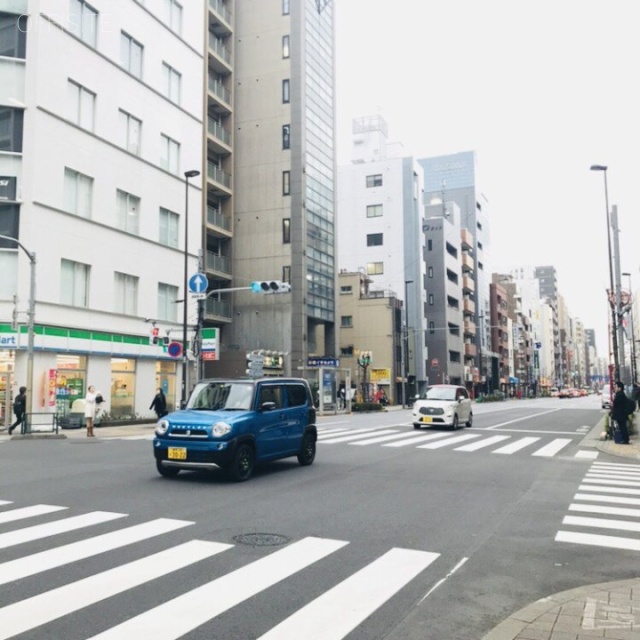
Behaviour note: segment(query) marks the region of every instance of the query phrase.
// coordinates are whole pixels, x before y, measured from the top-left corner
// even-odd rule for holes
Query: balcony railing
[[[216,138],[221,141],[228,146],[230,145],[230,133],[215,120],[209,116],[208,121],[208,132]]]
[[[465,343],[464,347],[465,349],[465,356],[475,356],[477,352],[476,345],[469,343]]]
[[[208,80],[208,88],[210,92],[214,94],[224,102],[227,104],[231,104],[231,95],[229,90],[225,87],[216,79],[210,77]]]
[[[464,332],[468,334],[475,334],[476,332],[476,326],[475,322],[469,321],[465,321],[464,324]]]
[[[208,162],[208,177],[218,183],[230,189],[231,183],[231,176],[226,172],[212,162]]]
[[[220,0],[209,0],[209,7],[216,13],[221,17],[230,25],[231,23],[231,14],[225,4]]]
[[[468,277],[469,276],[464,276],[462,279],[462,285],[464,290],[472,292],[475,291],[475,284],[472,278]]]
[[[231,274],[230,260],[228,257],[215,254],[213,252],[207,251],[206,254],[206,269],[226,274]]]
[[[464,311],[471,313],[475,313],[476,306],[474,301],[469,299],[465,298],[463,302],[463,307]]]
[[[211,298],[206,298],[205,312],[207,316],[213,316],[231,319],[232,317],[231,304],[229,301],[215,300]]]
[[[229,50],[225,47],[221,40],[215,37],[213,34],[209,33],[209,47],[221,58],[228,64],[231,65],[231,54]]]
[[[227,231],[231,231],[231,219],[223,214],[219,211],[213,207],[207,206],[207,223],[217,227],[225,229]]]

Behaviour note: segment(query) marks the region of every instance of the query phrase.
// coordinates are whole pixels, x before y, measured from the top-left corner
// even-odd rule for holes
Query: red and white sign
[[[57,369],[48,369],[48,407],[55,407],[56,403],[56,387]]]
[[[208,361],[213,361],[218,360],[216,351],[210,351],[202,351],[202,359]]]

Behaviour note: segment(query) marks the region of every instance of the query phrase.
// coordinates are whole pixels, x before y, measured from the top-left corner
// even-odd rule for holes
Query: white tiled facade
[[[8,213],[9,202],[1,202],[0,234],[17,236],[27,250],[36,254],[36,330],[32,410],[53,411],[43,380],[66,359],[82,358],[86,383],[98,386],[114,409],[126,394],[130,414],[150,415],[148,408],[157,382],[156,367],[180,370],[162,347],[148,344],[151,324],[144,319],[155,319],[161,334],[181,341],[183,300],[185,232],[185,170],[203,170],[203,64],[204,0],[190,0],[184,3],[125,0],[25,0],[2,1],[0,7],[7,27],[7,14],[26,15],[26,56],[22,59],[0,56],[0,108],[22,111],[24,122],[21,152],[0,151],[0,175],[15,178],[17,189],[13,214]],[[11,336],[12,296],[18,290],[18,320],[24,324],[29,294],[30,272],[27,256],[4,243],[0,258],[4,276],[0,285],[0,336]],[[190,223],[187,241],[189,273],[196,272],[202,229],[201,177],[191,179],[188,197]],[[26,341],[23,329],[18,350],[1,349],[1,373],[11,373],[13,388],[26,382]],[[117,386],[119,362],[127,372],[127,384]],[[176,377],[171,373],[170,402],[175,402]],[[196,309],[189,304],[188,324],[195,323]]]

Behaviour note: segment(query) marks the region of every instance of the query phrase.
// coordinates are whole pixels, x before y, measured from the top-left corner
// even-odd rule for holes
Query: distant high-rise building
[[[544,300],[551,306],[553,313],[553,347],[556,384],[559,384],[563,378],[563,364],[558,309],[558,287],[556,270],[554,266],[548,265],[535,268],[535,276],[539,283],[540,297]]]

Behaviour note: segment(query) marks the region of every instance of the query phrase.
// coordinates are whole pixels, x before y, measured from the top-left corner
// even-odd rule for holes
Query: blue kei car
[[[264,378],[259,379],[213,379],[200,381],[192,392],[185,409],[173,412],[158,421],[153,446],[157,469],[162,476],[169,477],[177,475],[181,470],[199,470],[220,467],[235,481],[246,481],[251,475],[257,462],[296,456],[301,466],[311,465],[315,458],[317,434],[315,422],[316,413],[308,383],[302,378]]]

